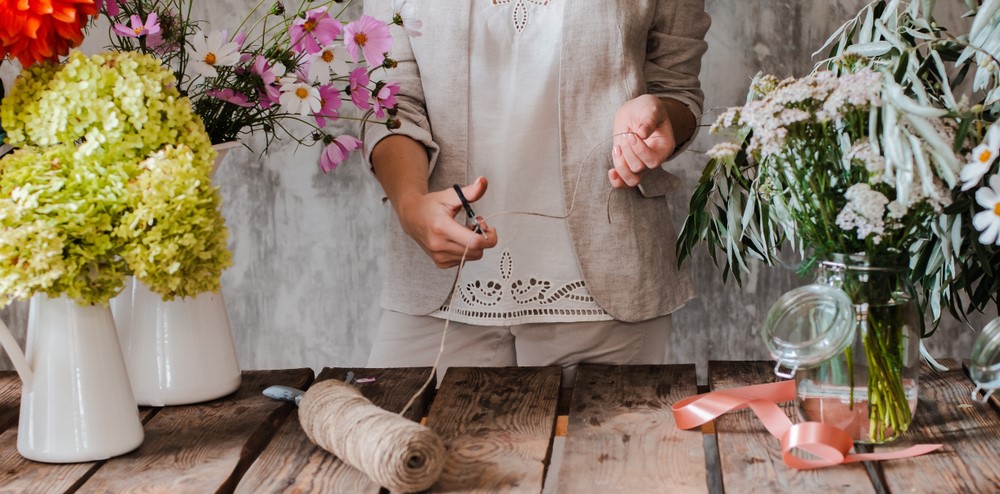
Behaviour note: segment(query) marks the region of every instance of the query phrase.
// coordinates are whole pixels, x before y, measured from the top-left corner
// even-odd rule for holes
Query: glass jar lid
[[[978,385],[971,395],[974,400],[986,402],[993,391],[1000,387],[1000,318],[995,318],[986,325],[973,344],[969,367],[970,378]],[[987,391],[980,399],[979,391]]]
[[[820,284],[811,284],[785,292],[773,305],[768,312],[763,333],[765,343],[776,362],[775,375],[784,378],[792,378],[797,369],[815,366],[831,358],[846,349],[853,341],[855,330],[855,308],[849,296],[841,288]]]

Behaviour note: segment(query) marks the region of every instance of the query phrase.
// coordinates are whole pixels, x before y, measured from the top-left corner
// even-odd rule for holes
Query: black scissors
[[[482,226],[479,219],[473,211],[470,202],[467,200],[458,184],[454,184],[453,188],[458,196],[467,215],[471,219],[475,222],[474,232],[482,234],[486,238],[488,238],[483,227]]]

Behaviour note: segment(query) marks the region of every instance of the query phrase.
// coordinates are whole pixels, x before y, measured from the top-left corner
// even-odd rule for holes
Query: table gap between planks
[[[574,389],[560,390],[560,368],[451,368],[437,390],[424,390],[405,417],[421,420],[441,435],[447,447],[445,472],[430,492],[542,492],[549,465],[558,464],[557,485],[547,491],[572,493],[639,492],[811,492],[821,489],[852,492],[1000,492],[1000,417],[995,396],[992,405],[976,405],[970,398],[973,385],[956,362],[948,362],[951,371],[939,373],[924,369],[916,419],[906,439],[875,451],[932,441],[945,443],[943,450],[921,457],[874,464],[857,464],[812,471],[796,471],[782,464],[779,444],[748,410],[733,412],[698,431],[678,431],[669,406],[698,392],[694,365],[636,366],[581,365]],[[261,390],[277,383],[303,389],[315,382],[310,369],[245,372],[242,388],[229,397],[197,405],[140,409],[147,437],[135,452],[100,462],[64,465],[42,464],[22,459],[16,452],[16,429],[20,384],[13,372],[0,372],[0,492],[290,492],[386,493],[361,473],[309,442],[300,428],[295,406],[262,397]],[[399,411],[427,380],[430,368],[377,369],[326,368],[315,379],[342,379],[350,371],[358,378],[375,379],[357,386],[370,400],[388,410]],[[709,362],[709,387],[722,389],[774,381],[771,362]],[[562,458],[550,458],[558,423],[566,423]],[[791,416],[792,404],[783,407]]]

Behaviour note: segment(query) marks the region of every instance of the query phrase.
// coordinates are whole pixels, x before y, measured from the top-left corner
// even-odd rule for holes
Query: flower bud
[[[271,5],[270,14],[275,15],[283,15],[285,12],[285,7],[281,1],[278,1]]]

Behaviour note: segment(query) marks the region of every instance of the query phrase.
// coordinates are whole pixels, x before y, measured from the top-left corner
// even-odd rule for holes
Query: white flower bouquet
[[[958,317],[1000,301],[1000,179],[996,157],[1000,149],[1000,83],[1000,0],[969,1],[973,21],[970,32],[956,36],[932,20],[933,1],[877,0],[837,30],[830,39],[831,53],[807,76],[782,80],[762,75],[755,78],[744,106],[729,109],[717,119],[712,131],[733,138],[710,149],[711,158],[692,197],[690,211],[677,243],[681,263],[703,242],[718,264],[721,253],[724,273],[740,282],[749,257],[774,265],[779,250],[786,241],[802,256],[801,271],[829,259],[866,259],[866,266],[899,266],[919,287],[916,297],[920,306],[929,306],[935,322],[945,306]],[[831,379],[830,389],[846,390],[843,415],[865,433],[854,438],[875,443],[892,439],[909,427],[916,399],[914,378],[905,377],[914,362],[909,344],[932,333],[918,316],[901,309],[914,298],[897,291],[899,279],[874,273],[901,272],[894,268],[865,271],[860,276],[821,275],[847,292],[854,304],[860,345],[823,364],[798,388],[802,404],[820,398],[805,396],[818,380]],[[964,95],[959,91],[962,81],[974,71],[973,89]],[[864,386],[867,392],[855,393],[855,386]]]
[[[1000,301],[1000,178],[991,178],[998,173],[1000,98],[1000,0],[970,1],[971,30],[957,36],[933,20],[933,2],[874,1],[829,37],[830,57],[819,62],[815,71],[804,78],[781,81],[769,76],[758,76],[751,85],[746,106],[726,110],[712,127],[715,133],[727,133],[733,140],[716,145],[691,201],[690,211],[677,244],[682,263],[703,242],[712,256],[739,282],[750,257],[771,265],[785,240],[804,257],[803,270],[830,253],[864,253],[872,257],[902,255],[909,258],[912,275],[936,322],[946,307],[958,317]],[[969,74],[974,74],[971,90],[964,95],[958,89]]]

